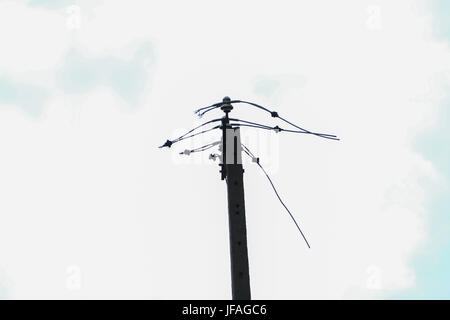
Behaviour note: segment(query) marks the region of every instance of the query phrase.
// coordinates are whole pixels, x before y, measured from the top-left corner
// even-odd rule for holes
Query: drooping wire
[[[217,103],[210,106],[201,108],[194,111],[199,117],[201,117],[208,112],[218,108],[222,106],[223,104],[223,102],[219,103]],[[239,100],[233,100],[227,103],[243,103],[248,104],[272,114],[272,112],[266,108],[257,104],[250,102]]]
[[[238,103],[243,103],[251,105],[257,108],[265,111],[271,114],[273,113],[273,112],[266,108],[262,106],[255,103],[250,102],[241,100],[240,99]]]
[[[221,141],[216,141],[211,143],[210,143],[201,147],[196,148],[191,151],[198,152],[199,152],[207,150],[221,143]]]
[[[220,144],[221,141],[215,141],[217,142],[210,143],[206,145],[189,150],[187,149],[182,152],[178,153],[181,154],[189,155],[192,153],[198,152],[202,152],[212,148],[217,145]]]
[[[204,115],[205,114],[210,111],[211,111],[220,107],[221,106],[214,106],[216,107],[212,107],[201,112],[202,113],[197,113],[197,116],[200,118],[202,118]]]
[[[282,200],[271,179],[265,170],[259,162],[259,158],[255,157],[251,151],[243,144],[241,144],[243,148],[243,150],[250,158],[255,159],[256,159],[256,163],[261,169],[269,181],[274,191],[280,202],[286,210],[295,224],[297,228],[304,240],[309,249],[310,247],[309,243],[307,240],[299,225],[294,217]]]
[[[277,126],[273,127],[269,127],[264,125],[255,125],[240,123],[230,123],[231,126],[240,127],[249,127],[271,131],[280,132],[284,131],[285,132],[295,133],[306,134],[311,134],[308,132],[301,131],[295,130],[289,130],[281,128]],[[339,138],[329,137],[325,137],[325,138],[333,140],[339,140]]]
[[[340,139],[333,135],[324,134],[318,133],[313,132],[296,130],[282,129],[280,128],[281,131],[292,133],[297,133],[310,134],[322,137],[322,138],[339,141]]]
[[[315,133],[300,127],[285,119],[279,116],[277,116],[279,119],[293,126],[298,129],[303,131],[303,132],[311,134],[324,138],[328,138],[328,139],[333,138],[335,138],[331,140],[341,140],[334,135],[324,134],[319,133]]]
[[[178,141],[182,140],[182,138],[186,136],[192,132],[204,126],[213,122],[221,121],[220,117],[206,122],[190,130],[181,136],[176,139],[172,140],[174,141]]]
[[[233,127],[248,127],[262,129],[270,131],[275,130],[273,127],[269,127],[262,125],[255,125],[240,123],[231,123],[229,124]]]
[[[220,127],[220,125],[218,125],[209,129],[205,130],[189,135],[190,136],[185,136],[180,139],[178,139],[172,142],[178,142],[195,136],[209,132],[214,130]]]
[[[248,121],[238,119],[230,118],[231,121],[243,122],[243,124],[237,123],[231,123],[231,125],[240,126],[252,127],[261,129],[272,130],[279,132],[283,131],[293,133],[299,133],[308,134],[319,135],[324,138],[334,140],[338,140],[340,139],[335,137],[337,136],[331,135],[318,133],[306,131],[294,130],[284,129],[277,126],[273,127]]]
[[[208,121],[190,130],[184,134],[177,138],[173,140],[168,140],[162,145],[158,148],[169,147],[174,143],[178,142],[182,140],[190,138],[194,136],[208,132],[218,128],[220,125],[207,130],[206,130],[190,135],[189,134],[202,127],[206,125],[215,122],[223,120],[219,118],[220,119],[216,119]]]
[[[268,109],[257,104],[250,102],[240,100],[241,103],[243,103],[251,105],[263,110],[271,114],[272,117],[278,118],[283,121],[298,129],[303,131],[306,133],[312,134],[320,137],[327,138],[337,138],[332,140],[339,140],[335,135],[325,134],[312,132],[303,128],[302,128],[283,118],[279,116],[277,112],[275,111],[271,111]]]
[[[277,118],[294,127],[306,133],[318,136],[324,138],[334,140],[341,140],[334,135],[318,133],[310,131],[299,126],[293,123],[282,117],[280,117],[276,111],[272,111],[262,106],[255,103],[241,100],[233,100],[228,103],[242,103],[250,105],[262,110],[266,112],[271,114],[272,117]],[[198,109],[194,112],[200,117],[201,117],[208,112],[218,108],[222,106],[223,102],[221,103],[217,103],[210,106]]]
[[[265,125],[249,121],[245,120],[238,119],[234,118],[229,118],[230,121],[234,121],[241,122],[247,124],[263,127],[270,129],[274,128],[266,125]]]
[[[208,109],[208,111],[205,111],[205,113],[213,109],[221,107],[224,103],[225,102],[220,102],[218,103],[212,104],[212,105],[200,108],[194,111],[195,114],[199,114],[201,110],[202,111]],[[227,103],[237,103],[241,101],[239,100],[231,100],[231,101]],[[200,114],[199,117],[201,117]]]

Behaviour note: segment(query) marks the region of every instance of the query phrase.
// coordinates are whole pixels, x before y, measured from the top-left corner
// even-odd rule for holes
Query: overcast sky
[[[225,96],[259,103],[307,129],[339,135],[339,143],[312,136],[242,129],[242,138],[267,169],[284,200],[304,230],[312,247],[307,248],[258,166],[245,161],[245,194],[252,297],[256,299],[367,298],[450,298],[449,220],[449,116],[450,52],[449,5],[443,1],[361,1],[168,1],[0,0],[0,228],[0,298],[58,298],[229,299],[231,295],[226,186],[220,179],[219,168],[204,152],[190,157],[177,155],[181,151],[220,139],[219,131],[160,150],[157,146],[202,122],[222,115],[212,112],[199,121],[192,110],[220,101]],[[281,124],[260,111],[238,105],[231,114],[240,118],[272,125]]]

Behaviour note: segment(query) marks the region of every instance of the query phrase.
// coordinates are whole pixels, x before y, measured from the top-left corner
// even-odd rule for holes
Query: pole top
[[[233,108],[234,107],[230,104],[231,100],[230,97],[226,96],[223,99],[223,103],[221,107],[221,111],[222,109],[227,115]]]

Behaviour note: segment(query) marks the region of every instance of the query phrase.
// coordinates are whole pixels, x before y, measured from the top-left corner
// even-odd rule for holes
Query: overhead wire
[[[340,139],[332,135],[330,135],[318,133],[306,131],[294,130],[285,129],[278,127],[280,126],[271,127],[266,125],[238,119],[230,118],[230,120],[239,122],[243,122],[243,124],[235,123],[230,123],[230,125],[241,126],[251,127],[263,129],[272,130],[279,132],[283,131],[293,133],[299,133],[308,134],[319,135],[323,137],[324,138],[334,140],[338,140]]]
[[[202,152],[210,149],[219,144],[220,144],[220,141],[215,141],[217,142],[210,143],[206,145],[189,150],[187,149],[182,152],[178,153],[181,154],[189,155],[192,153],[198,152]]]
[[[335,135],[319,133],[310,131],[299,126],[278,115],[277,111],[272,111],[262,106],[255,103],[241,100],[231,100],[226,104],[237,103],[241,103],[250,105],[271,114],[272,117],[277,118],[286,123],[294,127],[299,130],[284,129],[277,126],[273,127],[263,124],[235,118],[229,118],[230,122],[229,125],[233,127],[248,127],[274,131],[279,132],[283,131],[293,133],[312,134],[324,138],[334,140],[341,140]],[[242,149],[261,169],[267,178],[278,199],[285,209],[293,221],[305,242],[309,249],[310,247],[309,243],[296,220],[281,198],[272,180],[260,163],[258,158],[242,143]],[[203,131],[192,133],[196,130],[208,124],[222,120],[220,117],[206,122],[190,130],[184,134],[173,140],[167,140],[165,144],[159,147],[169,147],[174,143],[217,129],[222,127],[222,125],[218,125]],[[208,112],[219,108],[223,106],[226,102],[220,102],[212,105],[200,108],[194,111],[200,117],[201,117]],[[188,154],[195,152],[201,152],[209,149],[220,143],[220,140],[197,148],[189,150],[187,148],[184,152],[180,152],[180,154]]]
[[[243,144],[241,144],[243,148],[243,150],[252,160],[256,159],[255,163],[259,166],[269,181],[276,195],[280,202],[286,210],[295,224],[297,228],[305,242],[309,249],[310,245],[299,225],[296,220],[281,198],[272,180],[263,167],[259,162],[259,158],[255,157],[251,151]]]
[[[241,100],[233,100],[227,103],[242,103],[250,105],[262,110],[270,114],[273,118],[278,118],[284,122],[304,132],[310,134],[327,139],[336,140],[340,140],[336,135],[326,134],[313,132],[303,128],[291,122],[284,118],[279,116],[279,115],[276,111],[272,111],[258,104],[252,102]],[[221,107],[225,103],[221,102],[222,103],[217,103],[209,106],[198,109],[194,112],[200,117],[201,117],[208,112]]]
[[[207,130],[206,130],[190,135],[189,134],[202,127],[208,124],[223,120],[220,118],[216,119],[214,119],[206,122],[190,130],[184,134],[177,138],[173,140],[168,140],[162,145],[158,147],[160,148],[167,147],[171,147],[172,144],[195,136],[201,134],[211,131],[221,126],[219,125],[214,127]]]

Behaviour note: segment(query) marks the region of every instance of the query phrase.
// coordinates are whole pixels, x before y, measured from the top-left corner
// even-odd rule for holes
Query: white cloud
[[[273,176],[286,203],[301,222],[313,247],[308,251],[259,170],[246,163],[246,203],[253,298],[348,298],[381,297],[414,285],[414,271],[408,261],[416,248],[426,237],[425,191],[420,181],[437,178],[432,166],[412,148],[412,140],[436,118],[442,75],[449,71],[449,49],[430,40],[430,17],[406,1],[378,1],[382,18],[381,28],[367,28],[369,1],[302,3],[294,2],[227,2],[208,1],[164,3],[106,1],[92,8],[81,2],[82,12],[88,12],[77,32],[54,28],[65,18],[61,11],[44,11],[13,6],[1,10],[7,27],[19,29],[18,45],[12,36],[2,37],[11,46],[4,55],[3,69],[27,77],[26,71],[43,68],[55,69],[72,37],[82,50],[98,57],[106,53],[128,58],[138,42],[150,39],[156,44],[158,61],[150,94],[139,110],[131,111],[109,91],[100,87],[85,98],[67,97],[56,89],[42,121],[29,120],[14,109],[0,109],[0,192],[1,196],[0,249],[4,274],[12,281],[7,293],[12,297],[64,297],[229,298],[229,272],[225,186],[219,179],[218,167],[172,163],[169,153],[156,149],[174,129],[190,127],[194,108],[228,95],[265,104],[306,128],[338,134],[343,139],[339,144],[305,136],[281,136],[279,142],[279,169]],[[66,289],[67,267],[78,265],[82,273],[81,291]],[[280,85],[269,95],[259,95],[254,89],[261,79],[276,80]],[[33,29],[42,19],[49,22],[40,27],[48,36],[35,39]],[[243,117],[269,122],[261,113],[242,110]],[[10,17],[30,17],[31,22],[20,23]],[[23,50],[36,52],[28,62]]]

